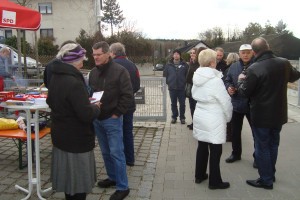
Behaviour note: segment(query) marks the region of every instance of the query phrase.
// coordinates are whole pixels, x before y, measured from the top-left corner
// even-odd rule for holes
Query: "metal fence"
[[[164,77],[151,77],[147,78],[142,76],[141,81],[141,89],[137,92],[135,96],[136,104],[136,110],[134,114],[134,120],[143,121],[165,121],[166,119],[166,81]]]
[[[164,77],[141,77],[141,89],[137,92],[135,96],[136,104],[136,110],[134,114],[134,120],[139,121],[166,121],[166,81]],[[17,93],[21,93],[36,92],[38,87],[43,83],[43,79],[20,79],[15,81],[9,80],[5,80],[5,89],[3,90],[9,91],[13,91]]]

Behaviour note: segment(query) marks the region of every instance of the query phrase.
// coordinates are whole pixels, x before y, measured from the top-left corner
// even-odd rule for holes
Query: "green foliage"
[[[256,23],[250,22],[252,23],[249,23],[247,27],[245,29],[243,33],[243,40],[247,43],[251,43],[251,41],[255,38],[260,36],[263,32],[263,28],[259,23],[255,22]]]
[[[97,32],[95,35],[91,36],[86,33],[86,31],[82,30],[81,30],[79,35],[76,39],[76,42],[80,44],[83,48],[85,48],[87,52],[86,55],[88,59],[87,61],[84,61],[84,68],[91,69],[95,66],[94,59],[92,55],[92,47],[96,42],[105,41],[109,44],[116,43],[114,42],[119,42],[125,45],[126,51],[126,55],[131,58],[133,62],[145,62],[149,60],[149,56],[151,56],[153,51],[153,47],[151,42],[143,37],[140,33],[133,32],[129,31],[123,31],[108,38],[104,38],[100,32]]]
[[[237,28],[237,27],[232,30],[228,30],[228,38],[226,38],[226,41],[234,42],[235,41],[241,41],[245,43],[250,43],[253,39],[262,35],[279,34],[283,34],[285,33],[293,35],[293,32],[290,31],[285,28],[287,28],[287,24],[286,24],[281,20],[279,21],[275,27],[271,25],[270,21],[268,19],[264,27],[258,23],[257,22],[253,22],[249,23],[247,27],[242,31]],[[224,35],[222,29],[218,27],[216,27],[212,29],[208,29],[199,33],[199,39],[203,41],[208,45],[211,47],[215,47],[220,45],[224,43],[225,41]]]
[[[41,55],[50,55],[52,56],[57,54],[58,50],[58,45],[54,45],[53,43],[53,39],[51,38],[40,38],[38,41],[38,54]]]
[[[263,32],[265,35],[275,34],[276,32],[276,31],[275,27],[272,26],[269,20],[268,20],[265,25]]]
[[[133,32],[124,30],[124,31],[121,32],[106,39],[106,41],[110,44],[117,42],[119,42],[125,45],[126,51],[126,55],[131,57],[132,56],[152,56],[153,48],[153,46],[151,42],[143,37],[140,33]]]
[[[190,54],[188,53],[183,53],[182,55],[181,53],[181,58],[187,62],[191,61],[190,60]]]
[[[168,61],[167,60],[166,58],[161,58],[157,60],[156,61],[155,66],[157,64],[161,64],[166,65]]]
[[[104,0],[103,13],[104,16],[101,19],[101,21],[105,23],[110,24],[111,28],[111,35],[113,35],[113,26],[116,26],[122,23],[123,20],[125,19],[122,14],[123,11],[121,10],[120,9],[119,3],[117,3],[117,0]]]
[[[287,28],[287,24],[282,21],[284,20],[280,20],[275,27],[276,33],[282,34],[287,33],[293,35],[293,32],[286,29]]]
[[[12,37],[6,39],[5,44],[10,46],[16,49],[18,48],[17,45],[17,38],[16,36],[12,36]],[[26,41],[25,40],[26,52],[28,54],[33,53],[33,50],[30,44]],[[23,38],[21,38],[21,52],[24,53],[23,46]]]
[[[84,61],[84,68],[91,69],[95,66],[94,57],[93,59],[92,52],[93,54],[92,48],[93,44],[94,44],[97,42],[103,41],[104,39],[101,33],[102,32],[96,32],[94,36],[91,36],[87,34],[85,30],[81,29],[79,35],[76,39],[75,41],[81,45],[87,52],[86,53],[86,57],[89,59],[86,61]]]

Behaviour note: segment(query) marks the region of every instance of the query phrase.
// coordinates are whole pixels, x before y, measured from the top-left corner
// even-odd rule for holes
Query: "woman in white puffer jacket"
[[[209,153],[210,150],[209,171],[209,189],[226,189],[231,185],[227,182],[223,182],[221,176],[219,163],[222,152],[222,144],[226,142],[226,123],[231,120],[232,108],[231,99],[225,88],[222,78],[222,73],[216,70],[216,52],[210,49],[201,51],[198,58],[200,66],[194,74],[193,81],[192,96],[197,102],[193,118],[194,127],[193,132],[194,138],[198,140],[198,146],[196,159],[195,180],[196,183],[200,183],[204,180],[208,178],[208,174],[206,173]]]

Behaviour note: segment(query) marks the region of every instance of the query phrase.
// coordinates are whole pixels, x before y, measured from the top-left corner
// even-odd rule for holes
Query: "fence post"
[[[300,80],[298,80],[298,106],[300,106]],[[300,56],[299,58],[298,67],[298,71],[300,71]]]

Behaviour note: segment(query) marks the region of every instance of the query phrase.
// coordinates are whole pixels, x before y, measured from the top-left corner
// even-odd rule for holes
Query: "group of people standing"
[[[193,132],[194,138],[198,140],[198,146],[196,156],[195,183],[200,183],[209,178],[209,189],[225,189],[231,186],[228,182],[223,182],[220,171],[220,159],[222,152],[222,144],[229,140],[232,140],[232,153],[225,161],[230,164],[241,159],[242,149],[241,135],[244,117],[246,117],[251,128],[254,141],[253,167],[258,168],[259,178],[254,180],[247,180],[246,183],[255,187],[267,189],[273,189],[273,184],[275,180],[276,163],[278,152],[280,133],[283,124],[287,123],[287,83],[295,81],[300,78],[300,73],[293,67],[287,59],[276,57],[270,49],[268,42],[264,38],[260,37],[253,40],[251,44],[240,45],[239,54],[229,53],[226,62],[224,58],[224,50],[218,47],[214,50],[203,48],[191,49],[191,59],[189,65],[180,58],[180,53],[177,49],[173,53],[173,57],[166,66],[164,72],[169,89],[172,109],[172,118],[171,123],[175,123],[178,116],[177,105],[177,98],[180,104],[180,120],[184,125],[185,101],[185,95],[190,93],[186,91],[191,88],[191,96],[187,95],[190,105],[193,122],[188,126]],[[209,158],[209,176],[207,172],[207,166]]]
[[[44,80],[45,84],[48,88],[48,94],[47,103],[51,109],[51,135],[53,146],[52,155],[51,174],[52,188],[58,192],[65,192],[65,199],[75,199],[82,200],[86,199],[86,194],[92,192],[92,189],[97,179],[96,166],[94,154],[95,140],[95,133],[97,137],[105,165],[108,178],[98,181],[97,185],[102,188],[112,187],[116,187],[116,191],[111,195],[110,200],[120,200],[125,198],[130,192],[128,182],[126,166],[134,166],[134,152],[133,135],[132,131],[133,127],[133,114],[135,110],[134,94],[140,89],[140,79],[137,67],[126,57],[124,44],[119,43],[115,43],[111,45],[103,41],[94,44],[92,48],[95,66],[91,71],[87,80],[79,70],[83,67],[83,62],[85,58],[86,50],[76,43],[72,41],[67,41],[61,47],[56,57],[46,67],[44,75]],[[102,100],[91,103],[93,93],[101,91],[103,92]]]

